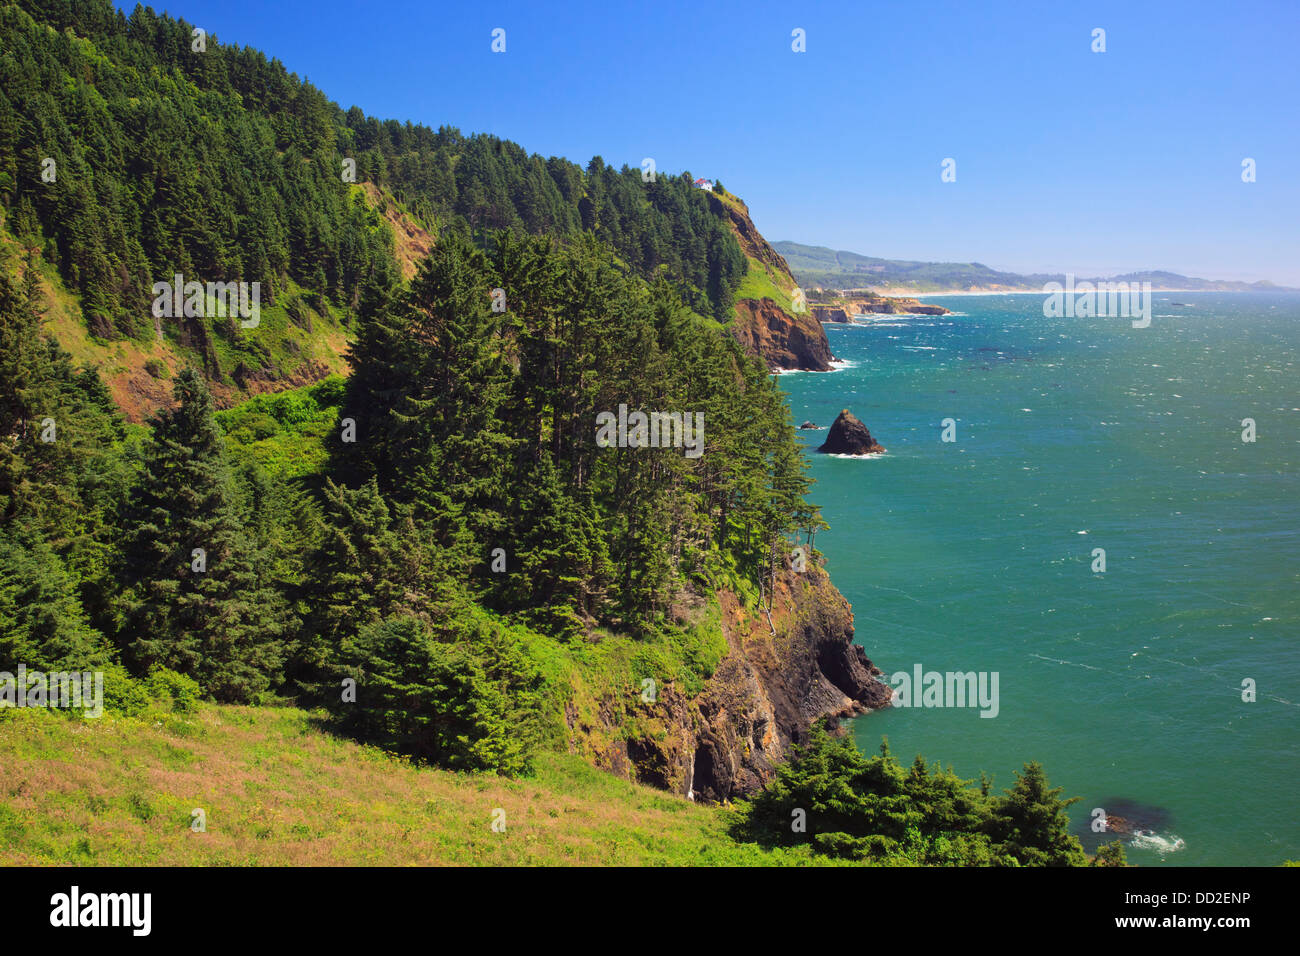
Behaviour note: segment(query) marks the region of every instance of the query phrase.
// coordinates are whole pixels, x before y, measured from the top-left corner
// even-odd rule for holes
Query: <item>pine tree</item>
[[[433,253],[422,264],[408,294],[377,288],[366,305],[369,312],[352,355],[354,370],[343,412],[357,421],[357,442],[344,453],[356,478],[380,477],[380,489],[394,501],[410,505],[440,574],[460,573],[479,564],[481,553],[500,533],[505,474],[515,444],[499,417],[510,374],[502,335],[503,315],[491,311],[491,274],[484,254],[464,235],[454,232],[444,235]]]
[[[406,615],[366,625],[354,636],[344,639],[341,650],[342,674],[355,682],[355,700],[334,698],[329,702],[343,729],[437,765],[458,770],[484,770],[513,774],[527,770],[537,731],[533,728],[538,679],[519,658],[501,657],[491,639],[484,640],[490,653],[486,657],[476,652],[474,642],[439,641],[426,623]]]
[[[1063,788],[1050,788],[1045,772],[1038,762],[1025,763],[1024,773],[1017,772],[1017,784],[995,802],[988,832],[1000,848],[1023,865],[1040,866],[1086,866],[1087,859],[1077,838],[1069,832],[1070,821],[1066,809],[1081,798],[1060,799]]]
[[[570,636],[578,632],[592,612],[598,610],[611,569],[599,528],[588,508],[568,496],[548,452],[543,452],[539,463],[523,479],[511,527],[518,529],[512,553],[508,556],[505,603],[510,607],[524,610],[526,619],[549,635]]]
[[[179,406],[156,417],[128,528],[122,573],[128,590],[119,644],[138,670],[161,665],[197,679],[207,695],[221,701],[248,701],[271,688],[278,680],[283,657],[286,617],[283,599],[262,575],[256,546],[242,526],[234,504],[235,497],[210,394],[201,375],[191,367],[179,374],[173,394]]]
[[[75,578],[68,573],[60,559],[39,536],[14,528],[0,532],[0,671],[14,673],[19,663],[31,670],[88,670],[107,662],[109,646],[100,633],[91,626],[78,596]]]
[[[114,516],[117,501],[126,488],[127,470],[118,448],[124,433],[121,419],[96,371],[74,369],[70,358],[42,328],[40,320],[41,299],[36,258],[27,256],[21,289],[8,275],[9,260],[0,254],[0,517],[15,533],[22,549],[36,555],[49,550],[60,571],[52,573],[61,580],[68,576],[69,594],[86,603],[94,624],[102,624],[102,614],[112,599],[108,580],[109,554],[119,541]]]
[[[357,633],[361,628],[406,609],[415,614],[429,611],[422,589],[419,551],[408,509],[394,511],[382,495],[374,478],[355,491],[327,479],[323,491],[324,505],[319,544],[310,561],[311,631],[324,647],[336,649],[343,638]]]

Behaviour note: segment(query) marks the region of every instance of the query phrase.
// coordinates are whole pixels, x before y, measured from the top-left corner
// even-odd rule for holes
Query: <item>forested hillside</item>
[[[511,143],[346,113],[262,53],[195,39],[190,25],[139,7],[128,17],[100,1],[5,5],[1,8],[0,190],[15,243],[5,244],[3,422],[6,447],[0,501],[5,516],[2,660],[68,666],[118,659],[136,676],[161,668],[195,679],[206,696],[240,702],[280,694],[328,699],[321,687],[380,659],[414,670],[402,679],[462,682],[471,728],[438,729],[463,748],[504,727],[504,713],[536,708],[537,678],[513,627],[563,643],[603,630],[667,644],[659,679],[706,674],[721,652],[681,645],[702,638],[670,613],[676,602],[710,602],[713,587],[766,588],[791,533],[820,521],[803,497],[808,484],[775,383],[705,316],[725,318],[746,261],[722,210],[684,176],[644,181],[640,172],[533,157]],[[275,462],[232,453],[212,401],[236,353],[240,375],[275,364],[276,322],[252,326],[227,316],[151,315],[152,283],[175,272],[261,283],[294,327],[341,316],[354,335],[347,388],[311,391],[311,466],[280,482]],[[43,328],[45,261],[79,297],[88,333],[102,340],[174,338],[191,360],[167,385],[172,395],[146,432],[127,428],[92,368],[78,368]],[[597,416],[626,409],[669,412],[695,429],[696,448],[640,449],[597,442]],[[411,283],[401,282],[388,228],[345,168],[354,159],[357,176],[441,237]],[[357,714],[347,718],[373,735],[395,734],[390,713]],[[243,414],[234,434],[256,444],[267,426]]]
[[[568,236],[582,229],[594,231],[637,273],[648,278],[662,269],[694,311],[726,322],[746,263],[727,225],[685,173],[643,182],[641,170],[613,169],[596,156],[585,168],[557,158],[543,159],[508,141],[366,116],[357,106],[345,111],[261,51],[224,45],[215,36],[194,37],[194,25],[138,7],[127,17],[104,0],[24,1],[0,7],[0,191],[11,232],[40,251],[81,298],[90,330],[104,338],[154,336],[152,283],[177,273],[210,281],[259,281],[270,303],[293,286],[317,312],[355,310],[363,283],[392,269],[391,241],[355,183],[368,182],[398,197],[418,220],[435,231],[458,225]],[[213,330],[256,360],[257,340],[224,323]],[[209,368],[210,378],[230,372]]]
[[[300,705],[328,730],[442,769],[522,776],[547,752],[567,752],[632,779],[717,802],[756,793],[815,722],[887,705],[890,693],[853,637],[852,613],[811,550],[821,520],[784,396],[766,367],[725,327],[740,300],[764,323],[749,337],[826,363],[831,355],[815,318],[789,322],[788,271],[732,196],[695,189],[688,174],[643,180],[641,171],[537,157],[504,140],[388,121],[340,108],[262,53],[195,36],[191,25],[138,7],[127,17],[104,0],[23,0],[0,8],[0,670],[102,672],[106,707],[139,739],[147,726],[184,734],[199,697],[216,728],[215,705]],[[837,842],[805,853],[910,862],[1021,861],[1015,838],[983,839],[998,807],[948,775],[903,792],[894,765],[851,763],[815,735],[812,763],[831,753],[866,802],[836,821]],[[260,283],[261,317],[212,313],[212,291],[157,293],[175,274],[204,283]],[[130,416],[104,382],[134,361],[158,384]],[[779,818],[789,793],[806,784],[798,767],[760,809]],[[927,794],[955,802],[961,819],[917,814]],[[891,834],[869,840],[878,798],[889,802]],[[1054,791],[1041,799],[1052,840],[1063,825]],[[34,721],[3,737],[18,748],[43,726]],[[67,859],[32,843],[23,859]],[[395,245],[393,221],[411,226]]]
[[[556,744],[576,682],[595,681],[594,694],[625,693],[646,678],[687,697],[698,692],[726,651],[716,626],[707,624],[717,587],[759,597],[783,565],[789,539],[819,523],[783,399],[767,372],[731,339],[692,314],[667,280],[640,280],[590,234],[567,244],[497,232],[485,253],[469,235],[449,229],[410,285],[370,283],[360,305],[352,375],[344,388],[322,386],[227,413],[222,428],[203,375],[187,368],[175,380],[175,404],[142,429],[125,425],[93,369],[77,369],[41,327],[33,270],[18,284],[0,269],[0,433],[5,437],[0,469],[0,667],[82,668],[109,662],[115,696],[151,673],[196,681],[199,693],[219,701],[266,701],[285,695],[334,707],[341,728],[445,765],[514,771],[525,768],[535,747]],[[696,417],[698,450],[601,441],[596,422],[621,406]],[[490,289],[509,287],[509,309],[494,312]],[[290,443],[280,454],[258,455],[277,434]],[[337,690],[345,678],[362,689],[350,699]]]

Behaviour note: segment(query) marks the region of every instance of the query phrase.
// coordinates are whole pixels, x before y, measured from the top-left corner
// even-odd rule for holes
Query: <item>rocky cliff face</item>
[[[750,353],[763,359],[771,369],[829,371],[832,357],[828,340],[820,322],[810,311],[795,313],[773,299],[767,297],[759,299],[749,298],[737,300],[732,333]],[[750,262],[750,269],[761,268],[780,291],[788,293],[798,286],[785,260],[759,232],[751,220],[743,203],[734,197],[725,200],[717,196],[710,196],[714,212],[728,216],[733,233]]]
[[[890,690],[860,646],[854,644],[852,609],[821,568],[812,561],[805,572],[784,571],[778,577],[772,602],[771,623],[762,611],[746,610],[730,592],[719,593],[728,652],[702,692],[690,700],[672,686],[662,688],[655,703],[609,701],[601,710],[602,730],[613,730],[622,710],[644,731],[630,739],[615,740],[592,752],[590,740],[603,737],[571,711],[569,715],[570,746],[612,772],[703,801],[720,801],[752,794],[768,782],[791,744],[802,740],[812,724],[823,717],[842,718],[889,705]]]
[[[851,315],[861,314],[842,307],[836,307],[821,305],[812,305],[811,310],[813,315],[820,322],[827,322],[847,324],[851,321]]]
[[[750,353],[762,357],[770,368],[828,371],[833,357],[824,329],[811,312],[792,315],[770,298],[739,300],[736,305],[736,318],[732,327],[733,334]]]
[[[763,237],[750,218],[743,202],[733,196],[727,202],[715,194],[710,194],[711,207],[716,214],[725,215],[729,218],[732,230],[746,256],[757,261],[769,271],[783,288],[788,290],[798,285],[785,259]]]

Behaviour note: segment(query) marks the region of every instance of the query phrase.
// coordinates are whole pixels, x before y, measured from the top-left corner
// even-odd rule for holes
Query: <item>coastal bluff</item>
[[[809,306],[814,316],[819,322],[850,323],[855,315],[869,314],[951,315],[951,310],[939,305],[922,304],[916,298],[875,295],[866,295],[846,298],[835,298]]]
[[[819,563],[810,560],[802,571],[781,567],[771,583],[770,612],[725,589],[716,593],[727,651],[698,695],[672,684],[661,687],[654,702],[645,702],[637,693],[602,696],[589,707],[570,706],[566,714],[570,752],[581,754],[601,769],[702,802],[719,802],[755,794],[771,780],[793,744],[804,742],[812,725],[823,718],[842,719],[889,706],[892,693],[881,672],[854,641],[853,610]]]

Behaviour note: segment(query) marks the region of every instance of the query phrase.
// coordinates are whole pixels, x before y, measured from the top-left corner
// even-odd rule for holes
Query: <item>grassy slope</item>
[[[330,303],[324,315],[302,301],[302,312],[311,319],[311,332],[291,322],[286,308],[291,299],[305,298],[304,290],[290,281],[272,306],[263,295],[259,327],[240,331],[241,349],[213,331],[212,338],[223,374],[223,381],[210,383],[219,406],[233,405],[255,393],[276,392],[347,371],[346,352],[353,333],[344,326],[345,311]],[[141,422],[160,407],[170,404],[172,377],[188,364],[202,366],[202,358],[195,349],[181,347],[173,334],[162,340],[117,339],[108,342],[91,334],[82,315],[80,296],[67,289],[56,269],[42,262],[40,268],[46,327],[79,364],[97,366],[118,405],[132,421]],[[394,254],[404,277],[412,277],[416,263],[432,248],[432,237],[401,203],[368,183],[353,187],[354,200],[366,203],[375,213],[374,228],[386,228],[392,233]],[[241,360],[250,367],[264,366],[272,369],[275,379],[255,382],[249,391],[242,388],[230,377]],[[20,274],[22,248],[0,219],[0,242],[10,254],[10,271]],[[154,373],[145,367],[152,360]]]
[[[748,269],[735,294],[736,300],[757,299],[769,298],[775,300],[782,309],[788,312],[792,309],[792,300],[789,290],[784,290],[777,284],[778,278],[771,269],[753,257],[747,256]]]
[[[747,271],[735,293],[735,300],[772,298],[783,310],[790,311],[792,304],[790,283],[789,279],[747,252]],[[748,209],[740,199],[728,193],[714,193],[715,198],[747,217]]]
[[[202,358],[195,349],[180,346],[174,337],[106,341],[90,333],[82,316],[80,297],[66,288],[56,270],[42,261],[40,265],[45,327],[79,364],[96,367],[119,406],[130,420],[139,422],[170,401],[173,376],[188,364],[202,367]],[[302,291],[291,282],[274,305],[262,302],[259,327],[239,332],[248,350],[238,350],[221,336],[213,333],[214,346],[226,380],[211,384],[219,404],[235,403],[248,395],[229,378],[241,359],[250,366],[268,363],[282,378],[278,381],[257,383],[256,389],[273,391],[318,379],[324,374],[346,372],[347,365],[344,357],[350,335],[342,324],[342,311],[331,306],[325,317],[304,303],[302,308],[312,321],[311,333],[290,322],[285,305]],[[10,250],[10,269],[21,275],[20,246],[9,233],[0,228],[0,241]],[[162,375],[147,370],[146,364],[152,360]]]
[[[202,705],[189,717],[154,712],[143,718],[104,716],[95,721],[38,711],[0,711],[0,865],[47,864],[128,865],[419,865],[440,864],[759,865],[817,863],[803,850],[770,850],[734,842],[726,833],[733,810],[702,806],[604,774],[574,755],[544,755],[534,777],[520,780],[452,773],[419,766],[323,732],[315,715],[296,709]],[[189,829],[193,808],[205,809],[208,831],[196,834]],[[490,823],[495,807],[506,810],[506,832],[494,833]]]
[[[534,777],[519,782],[429,769],[328,734],[315,715],[296,709],[202,705],[193,719],[155,710],[143,719],[112,715],[88,721],[33,711],[0,711],[0,864],[429,864],[800,864],[816,862],[806,851],[773,851],[736,843],[726,834],[732,810],[694,805],[673,794],[627,782],[593,766],[617,751],[619,740],[661,738],[669,731],[657,709],[638,704],[644,676],[692,696],[726,651],[716,600],[696,609],[693,626],[639,639],[603,632],[599,641],[570,644],[532,634],[529,651],[586,730],[574,736],[557,724],[554,745],[572,741],[579,754],[543,753]],[[323,435],[336,427],[342,380],[336,377],[305,387],[257,397],[218,415],[233,458],[256,458],[273,480],[315,482],[326,457]],[[208,833],[194,835],[187,828],[195,806],[207,811]],[[507,810],[507,833],[491,833],[490,816],[496,806]]]

